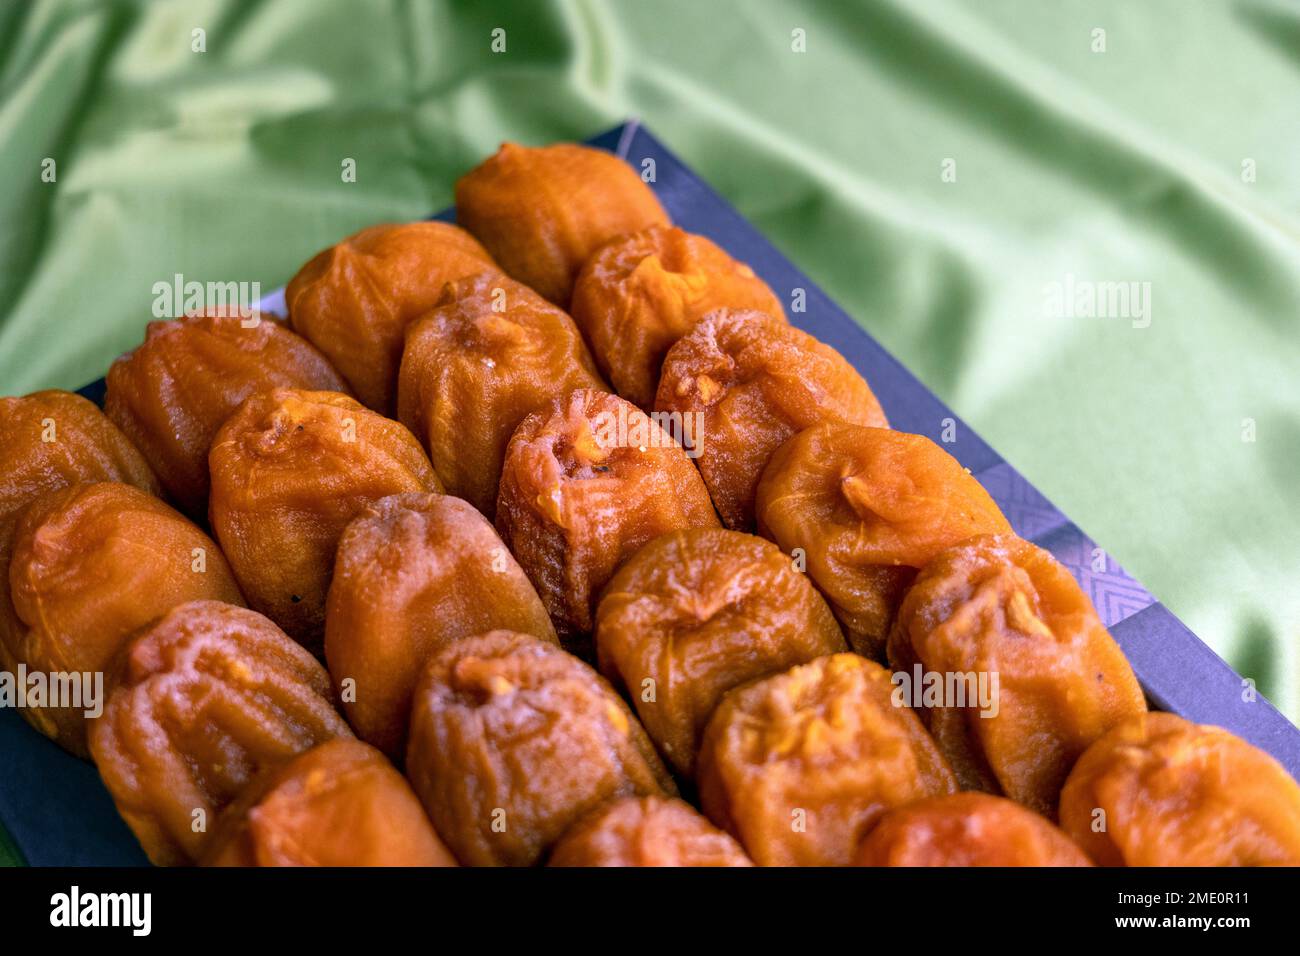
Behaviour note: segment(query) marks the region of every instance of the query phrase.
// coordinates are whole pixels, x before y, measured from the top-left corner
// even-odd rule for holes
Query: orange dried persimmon
[[[586,664],[552,644],[529,635],[496,631],[451,643],[429,659],[414,696],[406,765],[408,774],[436,828],[464,865],[536,865],[569,827],[608,800],[627,795],[674,795],[677,789],[639,723],[608,683]]]
[[[1053,815],[1062,785],[1075,760],[1092,743],[1121,721],[1146,710],[1145,698],[1130,665],[1069,571],[1046,551],[1014,535],[985,535],[971,538],[938,554],[920,573],[900,607],[887,647],[890,664],[905,675],[936,674],[967,699],[919,708],[924,720],[965,788],[1005,795],[1049,817]],[[981,682],[989,692],[986,699],[974,699],[965,689]],[[913,696],[919,684],[911,680]]]
[[[225,867],[338,866],[419,867],[452,867],[458,864],[434,830],[410,785],[379,751],[355,739],[335,738],[308,750],[281,766],[263,773],[222,813],[203,860],[204,865]]]
[[[800,432],[776,450],[757,488],[756,511],[759,531],[774,540],[787,554],[802,553],[809,576],[829,601],[855,651],[882,660],[885,643],[896,609],[917,571],[941,550],[979,533],[1010,533],[1011,527],[986,491],[956,460],[927,438],[894,430],[826,422]]]
[[[912,710],[895,704],[890,674],[880,665],[852,653],[830,655],[728,692],[707,726],[699,758],[698,779],[701,805],[708,818],[736,837],[756,864],[767,866],[849,866],[863,837],[887,810],[922,798],[955,792],[956,784],[950,767]]]
[[[447,282],[497,268],[490,255],[469,233],[451,224],[433,221],[372,226],[318,253],[300,269],[284,290],[291,326],[328,357],[363,404],[384,415],[393,415],[406,326],[434,306]]]
[[[441,492],[442,486],[418,442],[403,425],[374,413],[343,393],[276,389],[251,396],[219,430],[209,454],[211,480],[210,523],[251,607],[263,613],[308,648],[319,652],[324,632],[325,605],[338,539],[347,525],[370,501],[404,492]]]
[[[528,579],[487,520],[467,502],[447,495],[406,493],[367,503],[340,536],[326,608],[325,655],[335,686],[342,691],[345,712],[358,735],[398,762],[404,758],[411,696],[425,660],[433,652],[458,639],[498,628],[524,632],[553,643],[557,640],[549,616]]]
[[[1111,866],[1300,866],[1300,785],[1268,754],[1222,728],[1196,724],[1170,713],[1147,713],[1128,718],[1091,745],[1076,762],[1060,795],[1060,824],[1099,864]]]
[[[278,387],[346,391],[346,385],[327,359],[311,344],[268,316],[229,314],[205,314],[149,323],[143,344],[115,361],[106,376],[105,412],[144,453],[170,495],[188,515],[201,519],[206,513],[209,486],[208,451],[219,426],[252,394]]]
[[[409,327],[399,376],[398,407],[400,420],[422,441],[449,494],[464,498],[492,519],[506,447],[514,430],[528,414],[577,388],[605,388],[577,328],[565,313],[522,284],[498,273],[477,275],[448,285],[435,308]]]
[[[213,601],[195,601],[176,607],[137,634],[121,651],[104,715],[90,723],[89,740],[92,758],[118,809],[155,865],[197,863],[207,850],[217,817],[259,774],[326,740],[353,735],[337,711],[328,675],[318,662],[268,619],[253,611]]]
[[[737,531],[753,528],[755,492],[763,470],[776,450],[795,433],[821,421],[839,421],[872,426],[888,426],[887,419],[866,381],[839,353],[802,331],[762,312],[722,310],[707,315],[670,348],[664,360],[655,403],[656,411],[691,418],[697,464],[725,526]]]
[[[925,799],[891,810],[882,817],[859,847],[854,864],[873,867],[1089,867],[1093,863],[1073,840],[1044,817],[1008,799],[977,792],[963,792]]]
[[[568,306],[574,280],[586,259],[606,241],[669,221],[654,194],[627,163],[605,151],[568,143],[532,148],[505,142],[498,151],[456,182],[455,195],[458,222],[475,235],[507,273],[562,308]]]
[[[657,796],[628,797],[612,801],[581,820],[566,832],[549,856],[548,867],[749,867],[753,865],[734,838],[718,829],[690,805],[680,799]]]
[[[655,226],[603,245],[586,261],[575,283],[571,307],[573,318],[592,344],[597,363],[621,396],[646,409],[654,402],[662,362],[669,348],[703,316],[721,308],[760,311],[784,320],[782,305],[770,288],[746,264],[736,261],[709,239],[671,226]]]
[[[95,404],[75,393],[59,390],[44,390],[21,397],[0,397],[0,555],[4,548],[17,512],[39,494],[80,483],[119,482],[132,485],[157,496],[162,490],[149,464],[130,440]]]
[[[596,641],[600,669],[618,689],[626,691],[650,736],[677,773],[692,776],[700,734],[723,694],[739,684],[848,648],[829,608],[808,580],[774,544],[756,536],[720,529],[690,529],[662,535],[635,552],[622,566],[603,591],[596,613]]]
[[[0,640],[5,657],[53,681],[56,675],[102,675],[119,649],[134,632],[177,605],[201,598],[242,605],[243,599],[223,555],[213,541],[189,520],[155,497],[131,485],[112,482],[76,485],[39,496],[20,512],[13,539],[12,556],[5,585],[13,615]],[[87,756],[86,706],[58,706],[51,700],[47,706],[22,708],[22,713],[36,728],[76,755]]]
[[[631,403],[607,393],[582,388],[525,418],[510,441],[504,463],[496,513],[496,528],[532,581],[552,617],[557,633],[569,648],[587,655],[596,602],[602,589],[622,561],[648,541],[670,531],[694,527],[717,527],[717,518],[698,472],[676,440]]]

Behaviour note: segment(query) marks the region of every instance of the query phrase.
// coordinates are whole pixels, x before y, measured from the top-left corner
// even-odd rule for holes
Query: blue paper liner
[[[1051,551],[1076,577],[1127,656],[1152,705],[1198,722],[1223,726],[1271,754],[1300,779],[1300,732],[1209,648],[960,419],[738,213],[638,122],[628,122],[590,140],[589,144],[616,153],[640,171],[646,159],[654,160],[655,180],[651,185],[677,226],[710,238],[734,257],[749,264],[787,304],[796,288],[804,290],[807,311],[790,315],[791,322],[842,353],[867,379],[895,428],[927,436],[953,454],[988,490],[1018,534]],[[147,862],[130,832],[118,815],[93,766],[71,756],[27,726],[16,711],[0,712],[0,753],[6,754],[6,772],[0,775],[0,819],[32,865],[135,865]],[[268,312],[284,313],[282,293],[273,293],[262,304]],[[103,380],[81,389],[82,394],[102,404]],[[955,441],[942,442],[946,419],[955,423]],[[455,222],[454,209],[430,217]]]

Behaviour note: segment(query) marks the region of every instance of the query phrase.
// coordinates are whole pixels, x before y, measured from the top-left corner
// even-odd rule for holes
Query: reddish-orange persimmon
[[[1087,867],[1093,865],[1081,848],[1066,834],[1042,816],[1010,800],[978,792],[962,792],[918,801],[892,810],[885,814],[859,847],[855,860],[857,866],[926,867]]]
[[[307,866],[449,867],[458,865],[433,828],[411,786],[380,752],[356,739],[336,738],[303,753],[281,767],[264,772],[223,812],[203,861],[208,866],[268,867]]]
[[[159,481],[138,449],[92,402],[70,391],[46,390],[19,397],[0,397],[0,553],[11,531],[17,512],[39,494],[79,483],[100,482],[122,482],[156,495],[161,493]]]

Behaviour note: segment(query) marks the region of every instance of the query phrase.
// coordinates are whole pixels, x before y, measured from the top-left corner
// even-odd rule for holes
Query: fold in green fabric
[[[1077,522],[1293,720],[1300,714],[1300,273],[1300,7],[1282,2],[947,0],[664,2],[427,2],[315,0],[207,3],[45,2],[0,6],[0,392],[84,385],[141,338],[158,280],[256,281],[273,290],[316,250],[369,223],[417,218],[450,203],[454,179],[508,139],[531,143],[580,138],[637,115]],[[355,160],[356,182],[340,176],[343,160]]]

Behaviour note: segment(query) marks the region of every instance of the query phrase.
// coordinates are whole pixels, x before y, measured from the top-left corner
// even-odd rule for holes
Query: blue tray
[[[788,303],[795,288],[806,292],[806,312],[790,315],[792,322],[838,350],[865,375],[894,427],[940,441],[946,418],[956,422],[956,440],[943,445],[986,487],[1018,534],[1046,548],[1070,569],[1123,649],[1153,706],[1199,722],[1223,726],[1275,756],[1295,776],[1300,777],[1300,731],[1261,696],[1249,701],[1244,680],[1103,551],[951,411],[728,204],[642,126],[632,121],[589,140],[589,144],[614,152],[640,170],[644,159],[654,159],[657,181],[652,186],[677,226],[710,237],[737,259],[747,262]],[[0,776],[0,820],[32,865],[132,865],[146,862],[131,833],[119,818],[92,765],[72,757],[27,726],[15,710],[0,712],[0,753],[5,754],[5,771]],[[264,299],[265,310],[284,314],[281,292]],[[85,396],[102,403],[103,380],[80,390]],[[454,209],[432,217],[454,222]],[[1105,567],[1094,570],[1094,553]]]

